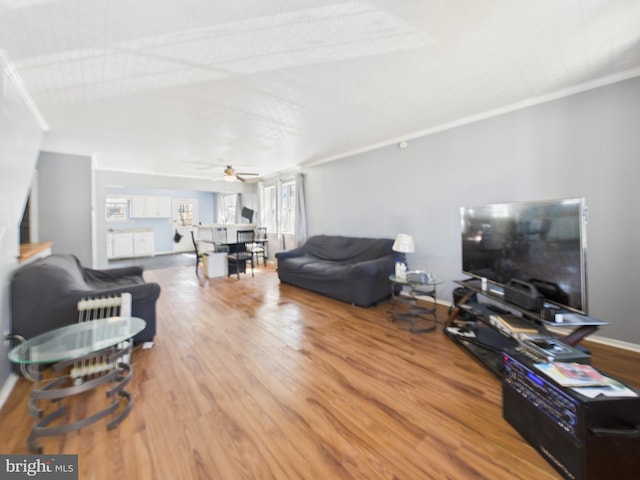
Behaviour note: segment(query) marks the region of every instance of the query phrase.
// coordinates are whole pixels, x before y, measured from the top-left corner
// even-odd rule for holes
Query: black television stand
[[[456,281],[455,283],[465,288],[465,293],[455,304],[445,324],[445,333],[454,341],[478,359],[498,376],[502,373],[502,350],[516,347],[519,343],[518,339],[502,334],[490,321],[491,315],[519,315],[538,330],[538,334],[552,337],[571,347],[576,347],[581,340],[592,334],[607,323],[588,316],[558,309],[558,313],[562,313],[563,319],[562,323],[550,321],[542,317],[541,312],[527,310],[506,301],[500,287],[489,283],[484,290],[480,280],[473,279],[465,281]],[[462,311],[475,320],[476,326],[472,328],[456,328],[454,322]],[[571,330],[564,336],[556,333],[559,328]],[[470,303],[471,299],[476,296],[486,301],[478,303]],[[554,331],[549,331],[550,326]]]

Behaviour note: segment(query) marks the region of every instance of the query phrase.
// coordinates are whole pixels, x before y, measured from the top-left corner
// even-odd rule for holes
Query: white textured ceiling
[[[0,43],[49,126],[42,149],[95,156],[99,168],[150,173],[200,175],[221,171],[226,164],[265,175],[327,160],[411,137],[468,119],[607,79],[638,75],[640,66],[640,0],[372,0],[350,1],[295,0],[0,0]]]

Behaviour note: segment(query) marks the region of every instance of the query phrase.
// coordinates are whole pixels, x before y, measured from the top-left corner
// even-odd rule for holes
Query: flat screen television
[[[247,219],[249,223],[252,223],[253,219],[254,211],[251,209],[247,207],[243,207],[241,212],[241,216],[246,219]]]
[[[588,314],[587,296],[586,247],[586,212],[584,198],[572,198],[559,200],[519,203],[496,204],[476,207],[461,207],[462,247],[462,272],[477,278],[485,278],[504,287],[512,278],[533,284],[545,298],[545,302],[583,314]]]

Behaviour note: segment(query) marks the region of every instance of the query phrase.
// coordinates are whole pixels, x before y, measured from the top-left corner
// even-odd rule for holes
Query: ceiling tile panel
[[[494,0],[478,1],[420,0],[361,0],[239,0],[232,2],[205,0],[0,0],[0,46],[8,55],[50,127],[43,148],[68,153],[95,154],[99,167],[180,175],[194,166],[245,165],[264,175],[302,165],[336,159],[355,152],[419,135],[515,105],[528,103],[596,81],[638,74],[640,59],[640,2],[620,0]]]

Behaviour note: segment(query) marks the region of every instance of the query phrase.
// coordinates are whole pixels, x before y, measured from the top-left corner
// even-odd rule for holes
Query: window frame
[[[280,196],[280,233],[289,235],[295,234],[296,226],[296,184],[295,179],[289,179],[281,181]]]
[[[130,217],[130,201],[129,197],[117,196],[107,196],[105,202],[105,221],[109,223],[114,222],[127,222]],[[119,214],[110,213],[110,212],[119,211]]]
[[[263,200],[264,208],[264,221],[267,228],[267,232],[274,234],[278,232],[277,197],[277,191],[276,184],[264,186],[263,192],[264,196]]]
[[[218,223],[223,224],[233,224],[237,223],[237,206],[238,194],[225,194],[221,196],[222,208],[218,211],[222,214],[222,218],[218,218]]]

